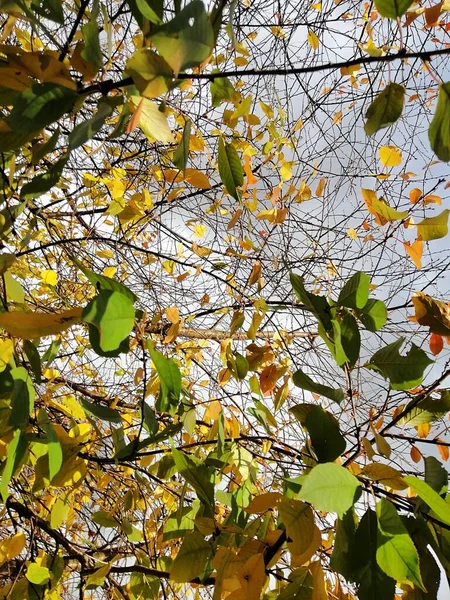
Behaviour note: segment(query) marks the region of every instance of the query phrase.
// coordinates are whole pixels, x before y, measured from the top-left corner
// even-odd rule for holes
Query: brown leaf
[[[430,338],[430,344],[429,342],[430,350],[434,356],[438,355],[442,350],[444,344],[443,337],[437,334],[433,333]]]
[[[428,326],[431,333],[437,334],[443,336],[450,336],[450,308],[448,304],[437,300],[422,292],[417,292],[412,299],[415,310],[415,318],[418,323],[424,326]]]

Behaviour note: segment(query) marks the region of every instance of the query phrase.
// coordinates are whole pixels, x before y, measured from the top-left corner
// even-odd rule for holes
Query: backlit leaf
[[[425,218],[421,221],[417,223],[418,237],[424,241],[429,241],[445,237],[448,233],[448,218],[450,211],[449,209],[445,209],[438,216]]]
[[[450,525],[450,505],[429,485],[424,481],[421,480],[416,477],[408,475],[403,479],[432,510],[436,514],[437,518],[448,525]]]
[[[379,154],[381,163],[386,167],[392,167],[399,166],[402,161],[402,154],[400,149],[394,146],[382,146],[379,150]]]
[[[236,188],[243,185],[243,170],[240,158],[236,150],[232,144],[225,143],[222,138],[220,138],[218,148],[218,159],[219,173],[222,181],[228,193],[237,200],[239,199],[239,190]]]
[[[415,311],[415,320],[421,325],[429,327],[430,333],[445,336],[450,336],[450,308],[449,304],[435,299],[423,292],[416,292],[412,298]]]
[[[81,322],[82,308],[76,308],[60,313],[29,313],[14,311],[0,314],[0,327],[15,337],[29,340],[59,333],[67,329],[76,323]]]
[[[413,2],[413,0],[376,0],[375,5],[378,11],[382,16],[387,17],[393,19],[400,17],[406,12]]]
[[[340,403],[344,398],[344,391],[340,388],[335,389],[321,384],[316,383],[300,369],[293,374],[293,382],[296,386],[309,391],[326,397],[338,403]]]
[[[400,117],[402,113],[404,104],[405,88],[397,83],[390,83],[377,97],[372,103],[366,113],[366,118],[365,131],[367,135],[372,135],[381,129],[389,126],[396,122]]]
[[[132,77],[135,85],[141,95],[146,98],[156,98],[168,92],[173,75],[171,68],[162,56],[147,48],[140,48],[128,60],[125,68],[126,74]]]
[[[433,119],[429,127],[428,134],[431,147],[439,159],[443,161],[450,161],[450,82],[440,84],[438,96],[438,101]]]

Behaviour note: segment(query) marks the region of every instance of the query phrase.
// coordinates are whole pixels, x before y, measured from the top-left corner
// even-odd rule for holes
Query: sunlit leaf
[[[425,218],[417,224],[418,238],[424,241],[429,241],[445,237],[448,233],[448,218],[450,211],[449,209],[444,209],[438,216]]]

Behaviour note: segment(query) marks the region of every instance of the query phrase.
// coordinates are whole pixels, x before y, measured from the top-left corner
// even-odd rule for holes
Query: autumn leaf
[[[402,154],[400,149],[394,146],[382,146],[379,150],[379,154],[381,163],[386,167],[392,167],[399,166],[402,162]]]
[[[434,333],[430,335],[429,347],[430,345],[430,350],[434,356],[438,355],[442,350],[443,349],[444,341],[442,336]]]

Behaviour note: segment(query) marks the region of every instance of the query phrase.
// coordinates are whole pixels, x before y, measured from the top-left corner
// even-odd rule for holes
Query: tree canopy
[[[450,497],[448,493],[450,328],[448,225],[450,180],[446,162],[450,160],[449,5],[402,0],[295,2],[170,0],[0,0],[0,239],[0,598],[11,600],[103,599],[146,600],[185,598],[241,600],[436,600],[450,573]]]

